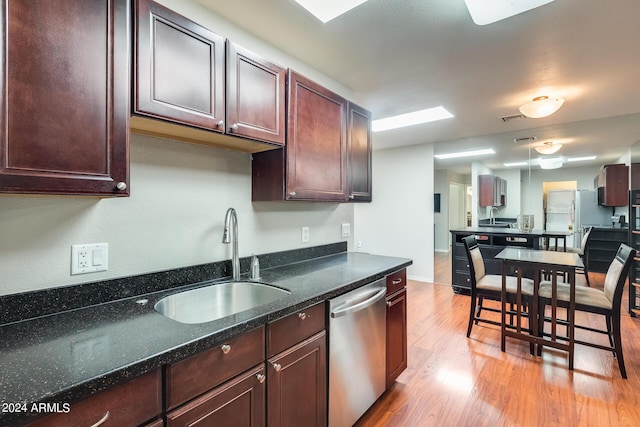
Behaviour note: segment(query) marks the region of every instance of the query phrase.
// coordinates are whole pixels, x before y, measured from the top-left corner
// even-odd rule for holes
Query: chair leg
[[[613,324],[613,328],[614,344],[615,352],[621,374],[622,378],[627,379],[626,369],[625,369],[621,338],[620,327],[620,318],[619,313],[616,317],[615,315],[612,320]]]
[[[481,296],[478,297],[477,306],[477,312],[475,313],[475,317],[481,317],[481,315],[483,303],[484,298]],[[478,323],[476,320],[475,324],[477,325]]]
[[[544,336],[544,316],[546,307],[544,303],[541,299],[538,304],[538,331],[537,336],[542,337]],[[542,350],[542,345],[538,344],[537,352],[537,356],[541,356]]]
[[[615,349],[614,344],[612,329],[612,326],[611,315],[605,315],[607,331],[610,344],[611,347]]]
[[[584,268],[583,271],[587,285],[588,286],[590,287],[589,274],[586,264],[584,264]]]
[[[476,295],[472,292],[471,298],[470,309],[468,325],[467,334],[466,336],[469,337],[471,332],[475,316],[476,306]]]

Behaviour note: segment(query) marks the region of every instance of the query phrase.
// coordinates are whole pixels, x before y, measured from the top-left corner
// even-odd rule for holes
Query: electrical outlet
[[[362,246],[362,241],[357,241],[357,246],[356,244],[357,249],[361,249],[363,245]]]
[[[72,245],[71,262],[71,275],[85,274],[90,273],[104,271],[108,269],[108,243],[100,243],[96,244]]]
[[[342,223],[341,226],[341,236],[344,237],[349,237],[350,235],[350,223]]]
[[[301,232],[301,242],[304,243],[308,243],[310,239],[310,232],[309,227],[302,227]]]

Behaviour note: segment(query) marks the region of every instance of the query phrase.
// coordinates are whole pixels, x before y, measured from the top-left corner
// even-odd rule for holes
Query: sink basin
[[[215,284],[178,293],[164,297],[154,305],[156,311],[165,316],[182,323],[193,324],[208,322],[264,305],[289,295],[289,291],[262,283],[238,281]]]

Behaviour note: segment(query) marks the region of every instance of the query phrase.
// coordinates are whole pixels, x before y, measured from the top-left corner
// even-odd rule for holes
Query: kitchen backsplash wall
[[[240,256],[246,256],[348,240],[350,251],[352,246],[351,240],[340,236],[341,223],[353,223],[353,204],[297,202],[251,202],[251,156],[244,153],[138,135],[131,135],[131,197],[107,199],[75,197],[38,197],[0,196],[0,295],[126,276],[222,260],[230,258],[230,246],[221,243],[224,217],[227,208],[234,207],[238,212]],[[75,276],[70,275],[71,244],[109,243],[109,271]],[[301,243],[301,226],[310,226],[310,243]]]

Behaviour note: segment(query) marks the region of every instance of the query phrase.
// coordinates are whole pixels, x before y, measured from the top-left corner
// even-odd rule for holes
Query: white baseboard
[[[432,276],[431,278],[427,277],[415,276],[408,275],[407,277],[409,281],[410,280],[422,282],[432,283],[434,282],[434,278]]]
[[[444,253],[448,253],[449,251],[449,249],[434,249],[434,252]]]

